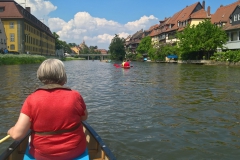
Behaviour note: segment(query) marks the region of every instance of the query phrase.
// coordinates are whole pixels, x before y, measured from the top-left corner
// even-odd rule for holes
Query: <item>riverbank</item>
[[[28,64],[33,64],[40,63],[47,59],[52,58],[56,58],[60,59],[63,61],[80,60],[85,60],[85,58],[66,57],[65,57],[62,59],[60,58],[62,57],[48,56],[35,55],[25,54],[0,54],[0,65],[11,65]]]
[[[240,62],[228,62],[230,61],[223,62],[211,60],[175,60],[177,61],[173,60],[169,60],[171,61],[151,61],[149,62],[162,63],[169,63],[184,64],[192,64],[207,65],[211,65],[226,66],[240,66]]]
[[[49,56],[34,55],[26,54],[16,54],[18,55],[12,54],[0,54],[0,65],[12,65],[27,64],[31,64],[40,63],[49,58],[59,58],[61,57]],[[172,60],[168,61],[149,61],[147,62],[164,63],[170,63],[189,64],[194,64],[207,65],[211,65],[228,66],[240,66],[240,62],[232,62],[226,61],[228,62],[223,62],[211,60],[180,60],[174,61],[176,60]],[[85,60],[85,58],[67,57],[63,57],[65,58],[61,59],[62,61],[81,60]]]
[[[27,64],[31,64],[40,63],[44,61],[44,60],[48,58],[45,56],[37,55],[21,54],[16,55],[12,54],[0,54],[0,65],[10,65]]]
[[[87,60],[84,58],[77,57],[79,58],[71,57],[65,57],[64,60],[65,61],[78,60]]]

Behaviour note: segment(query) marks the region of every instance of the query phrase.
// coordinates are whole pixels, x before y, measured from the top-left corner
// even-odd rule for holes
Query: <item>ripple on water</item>
[[[132,62],[133,67],[129,70],[125,70],[121,68],[116,68],[110,63],[105,63],[97,61],[69,61],[65,62],[68,79],[67,86],[77,90],[81,93],[87,105],[89,113],[88,123],[96,130],[107,145],[119,160],[132,159],[147,159],[151,160],[166,159],[240,159],[239,150],[240,146],[239,133],[240,124],[239,107],[239,99],[240,95],[237,87],[240,82],[240,73],[238,68],[226,68],[226,67],[153,63]],[[0,80],[0,85],[2,89],[0,93],[0,118],[2,126],[0,129],[0,135],[3,137],[8,129],[17,120],[22,103],[27,95],[40,85],[36,77],[36,72],[38,65],[17,65],[15,66],[1,66],[0,71],[1,75]],[[0,145],[1,149],[5,148]]]

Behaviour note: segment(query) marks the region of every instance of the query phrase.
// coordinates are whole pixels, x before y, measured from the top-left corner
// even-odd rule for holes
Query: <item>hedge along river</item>
[[[64,61],[66,67],[68,79],[67,86],[77,90],[82,94],[88,107],[89,117],[87,121],[96,131],[115,155],[118,160],[134,159],[138,160],[179,159],[240,159],[240,109],[239,105],[240,89],[240,67],[214,66],[179,64],[136,62],[131,63],[132,67],[128,69],[116,68],[112,63],[108,63],[97,61]],[[12,65],[0,66],[0,84],[1,88],[0,95],[0,119],[1,123],[0,134],[2,138],[6,135],[7,130],[16,122],[23,102],[27,95],[41,85],[36,76],[36,70],[40,64],[33,64],[31,65]],[[1,153],[13,140],[8,140],[0,145]]]

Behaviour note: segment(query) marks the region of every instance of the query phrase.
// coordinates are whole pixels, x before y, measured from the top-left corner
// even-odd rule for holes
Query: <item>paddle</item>
[[[0,144],[5,141],[11,137],[12,136],[8,135],[6,136],[0,140]]]

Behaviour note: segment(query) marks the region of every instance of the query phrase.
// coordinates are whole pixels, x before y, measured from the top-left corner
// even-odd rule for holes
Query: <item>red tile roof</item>
[[[182,22],[187,20],[191,18],[192,17],[190,17],[194,10],[197,6],[197,5],[201,5],[200,2],[197,2],[191,5],[186,7],[180,11],[175,14],[174,15],[171,19],[169,23],[170,24],[174,24],[174,26],[173,27],[168,29],[168,31],[170,31],[177,30],[178,28],[178,21]]]
[[[0,7],[4,7],[4,9],[5,7],[4,12],[0,12],[0,17],[3,18],[23,18],[23,16],[20,12],[20,11],[17,7],[15,3],[11,2],[1,2],[0,5]]]
[[[192,14],[197,5],[201,3],[198,2],[196,3],[195,3],[183,9],[181,13],[179,15],[177,19],[178,21],[182,21],[181,22],[189,19],[191,14]]]
[[[96,49],[102,53],[100,54],[108,54],[108,51],[104,49]]]
[[[158,28],[154,28],[150,34],[151,37],[158,35],[165,32],[169,32],[177,30],[183,30],[183,27],[179,28],[178,26],[178,22],[182,22],[187,21],[190,19],[198,18],[202,18],[203,19],[208,17],[207,14],[207,13],[204,9],[200,9],[199,11],[194,12],[195,8],[200,5],[201,7],[203,6],[199,3],[201,2],[197,2],[193,4],[189,6],[188,6],[176,13],[171,17],[169,18],[165,18],[164,20],[160,21],[160,24]],[[171,24],[171,28],[170,26]]]
[[[214,23],[225,22],[229,24],[229,18],[232,13],[238,4],[239,5],[240,5],[240,1],[239,0],[231,4],[225,6],[221,6],[217,9],[215,13],[211,15],[211,22]]]
[[[225,30],[230,30],[239,29],[240,28],[240,24],[234,25],[228,24],[222,28]]]
[[[202,19],[211,18],[210,15],[208,15],[207,11],[206,11],[203,9],[200,10],[190,15],[190,18],[193,19]]]

